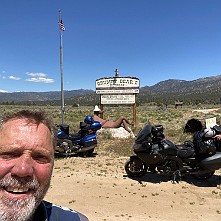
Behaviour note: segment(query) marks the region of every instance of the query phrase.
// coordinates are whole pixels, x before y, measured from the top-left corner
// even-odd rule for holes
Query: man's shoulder
[[[88,221],[87,217],[82,214],[78,212],[65,207],[59,206],[55,204],[45,201],[43,201],[43,205],[46,211],[47,215],[48,221],[64,221],[62,220],[69,221]]]

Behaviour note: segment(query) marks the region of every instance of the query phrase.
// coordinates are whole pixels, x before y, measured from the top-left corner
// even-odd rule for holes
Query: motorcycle
[[[140,177],[144,175],[148,172],[172,175],[174,182],[181,179],[182,176],[187,175],[191,175],[197,179],[201,180],[205,180],[211,177],[215,171],[221,168],[221,149],[217,143],[213,138],[214,134],[221,133],[221,128],[219,127],[210,129],[212,131],[194,131],[193,141],[187,141],[180,145],[176,145],[165,137],[163,131],[164,129],[162,125],[151,125],[148,123],[138,134],[132,148],[135,154],[128,159],[125,164],[125,170],[129,178]]]
[[[58,125],[58,131],[56,135],[57,139],[57,142],[55,150],[55,155],[62,155],[69,156],[75,154],[79,155],[80,156],[89,156],[93,153],[95,148],[97,145],[97,138],[96,131],[100,129],[101,128],[101,124],[97,121],[93,121],[92,117],[90,116],[86,116],[84,122],[80,122],[80,129],[78,133],[72,134],[69,133],[69,125],[64,124]]]

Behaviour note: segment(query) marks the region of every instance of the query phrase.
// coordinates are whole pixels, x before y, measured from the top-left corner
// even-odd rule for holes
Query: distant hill
[[[17,103],[22,102],[38,102],[51,101],[60,100],[61,98],[61,92],[59,91],[51,91],[47,92],[22,92],[4,93],[0,93],[0,102],[13,102]],[[93,90],[90,90],[80,89],[78,90],[64,91],[64,97],[67,99],[74,98],[72,97],[82,96],[95,93]]]
[[[221,75],[209,77],[204,78],[200,78],[196,80],[190,81],[170,79],[168,80],[162,81],[152,86],[148,87],[148,86],[141,88],[138,98],[140,103],[145,103],[154,102],[161,103],[174,104],[174,100],[181,100],[185,102],[183,103],[189,104],[210,103],[217,104],[221,103]]]
[[[218,104],[221,103],[221,75],[216,76],[201,78],[191,81],[171,79],[160,82],[152,86],[147,86],[140,88],[140,92],[137,96],[137,103],[147,103],[154,102],[159,103],[174,104],[174,100],[182,100],[187,104],[210,103]],[[60,91],[53,91],[49,92],[26,92],[4,93],[0,93],[0,103],[33,103],[40,104],[44,103],[58,105],[56,104],[60,104],[60,99],[61,95]],[[64,91],[65,103],[68,104],[93,105],[99,103],[99,96],[93,90],[82,89],[78,90]]]

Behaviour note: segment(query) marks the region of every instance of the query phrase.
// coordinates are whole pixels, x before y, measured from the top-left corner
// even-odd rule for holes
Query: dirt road
[[[127,158],[123,157],[117,158],[97,155],[93,157],[87,158],[72,157],[72,158],[56,160],[51,187],[46,197],[46,199],[58,204],[64,206],[77,210],[87,215],[90,221],[124,221],[128,220],[133,221],[143,221],[168,220],[191,221],[196,220],[207,221],[216,221],[221,220],[221,173],[217,173],[213,178],[206,182],[200,182],[189,178],[175,184],[172,183],[170,178],[162,175],[148,174],[139,180],[134,180],[127,177],[124,170],[124,164]]]

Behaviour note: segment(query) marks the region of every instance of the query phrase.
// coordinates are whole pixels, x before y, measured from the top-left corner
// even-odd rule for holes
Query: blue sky
[[[24,91],[28,92],[41,91],[60,91],[60,61],[58,12],[61,8],[63,21],[66,29],[63,33],[63,62],[64,90],[91,89],[95,90],[95,80],[104,77],[113,77],[116,67],[121,77],[136,77],[140,79],[140,86],[150,86],[166,79],[194,80],[199,78],[213,76],[221,74],[221,1],[217,0],[62,0],[2,0],[0,18],[1,23],[0,34],[1,38],[0,45],[0,92],[7,92]]]

